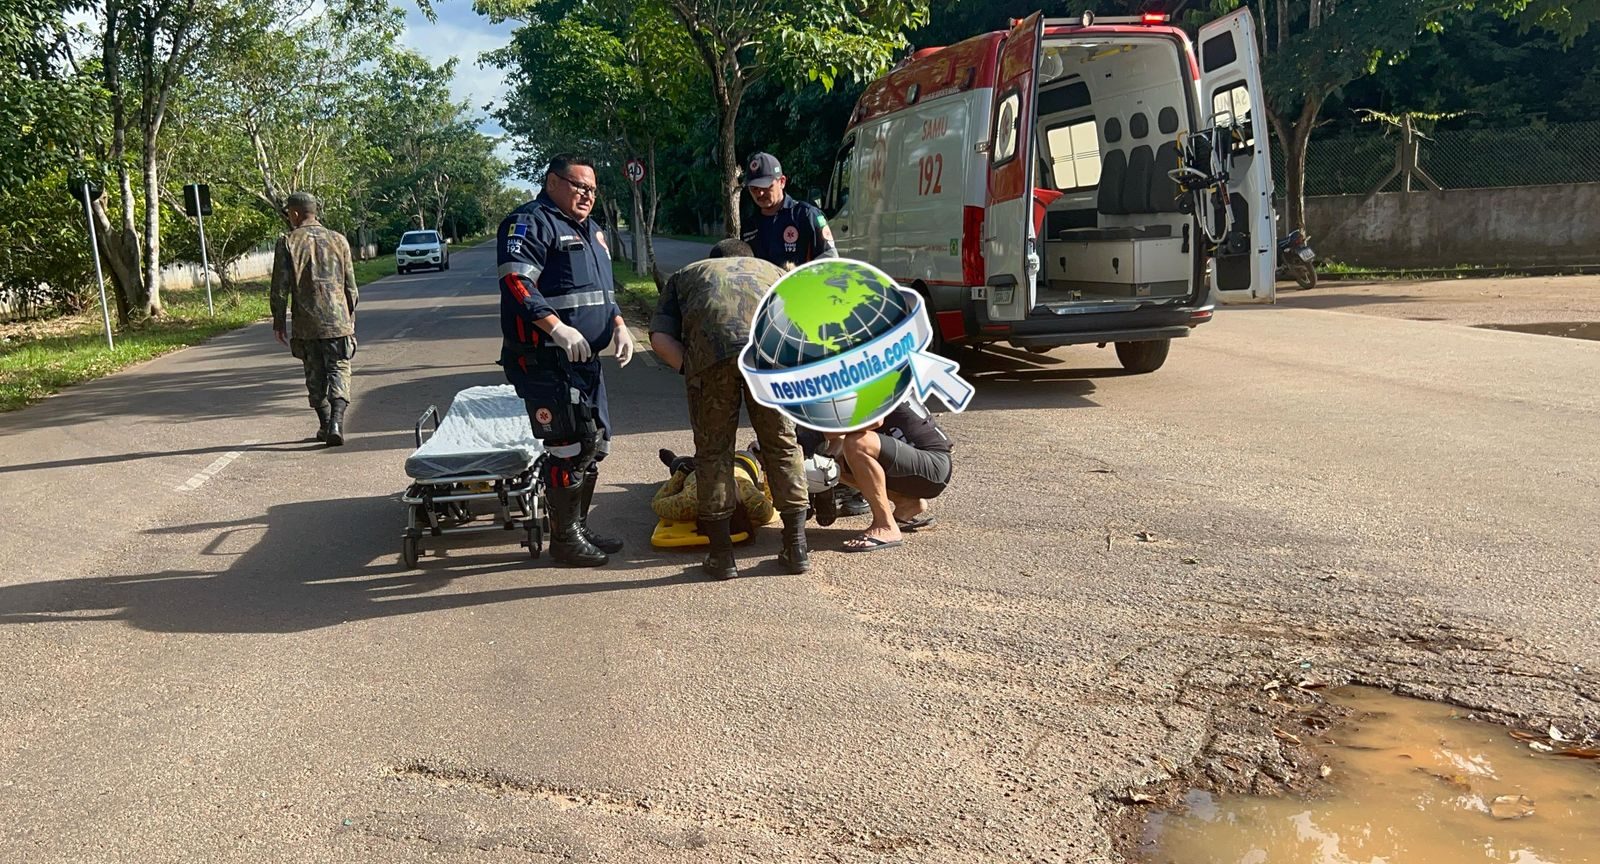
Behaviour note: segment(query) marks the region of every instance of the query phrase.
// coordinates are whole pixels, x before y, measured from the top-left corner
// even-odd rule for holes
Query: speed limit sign
[[[646,174],[646,169],[644,163],[637,159],[632,159],[627,162],[625,167],[626,175],[633,183],[638,184],[643,180]]]

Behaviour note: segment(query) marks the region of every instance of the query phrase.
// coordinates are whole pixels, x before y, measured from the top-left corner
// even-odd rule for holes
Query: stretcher
[[[694,488],[688,485],[689,475],[674,474],[663,486],[652,505],[659,518],[651,537],[652,545],[661,548],[675,548],[709,546],[711,539],[700,531],[697,519],[678,519],[669,517],[666,512],[688,515],[694,511],[696,498]],[[767,509],[770,514],[770,491],[758,461],[746,451],[735,453],[735,476],[741,473],[769,503]],[[729,536],[734,543],[742,543],[752,536],[753,531],[733,531]],[[665,495],[671,500],[662,500]]]
[[[516,532],[532,558],[539,558],[549,526],[540,469],[546,455],[540,441],[534,438],[524,403],[511,385],[470,387],[457,393],[443,419],[435,406],[429,406],[415,423],[416,448],[404,463],[412,482],[401,498],[407,509],[406,526],[402,536],[402,561],[409,570],[415,568],[427,545],[442,546],[442,539],[459,535]]]

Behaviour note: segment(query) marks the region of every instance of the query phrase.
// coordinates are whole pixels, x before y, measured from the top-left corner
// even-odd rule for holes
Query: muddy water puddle
[[[1480,328],[1581,339],[1600,340],[1600,322],[1542,322],[1527,324],[1488,324],[1474,325]]]
[[[1151,816],[1141,860],[1155,864],[1585,864],[1600,864],[1600,763],[1536,752],[1508,735],[1505,728],[1462,718],[1460,709],[1363,688],[1345,688],[1328,696],[1356,713],[1327,732],[1328,742],[1321,752],[1328,767],[1326,795],[1313,799],[1218,796],[1191,790],[1178,810]]]

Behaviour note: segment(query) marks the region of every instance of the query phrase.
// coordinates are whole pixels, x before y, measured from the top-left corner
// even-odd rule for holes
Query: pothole
[[[1149,816],[1138,860],[1158,864],[1456,864],[1470,861],[1497,864],[1600,864],[1600,749],[1571,731],[1552,727],[1541,735],[1511,734],[1503,727],[1466,718],[1460,708],[1352,686],[1327,693],[1328,699],[1351,715],[1305,743],[1323,760],[1324,782],[1314,797],[1219,795],[1192,789],[1175,808]]]
[[[1474,325],[1481,329],[1489,329],[1590,340],[1600,340],[1600,322],[1588,321],[1590,322],[1545,322],[1521,324],[1488,324]]]

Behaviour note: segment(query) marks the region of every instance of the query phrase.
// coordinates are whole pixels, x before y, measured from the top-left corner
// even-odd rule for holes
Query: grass
[[[233,291],[214,291],[215,317],[208,315],[204,289],[163,292],[165,311],[161,317],[114,331],[115,350],[107,351],[99,310],[42,320],[0,324],[0,412],[17,410],[75,384],[103,377],[128,367],[207,340],[217,335],[271,317],[268,282],[264,281],[242,283]],[[396,272],[393,255],[355,263],[358,284],[365,284]]]
[[[355,269],[358,286],[375,280],[396,274],[396,265],[393,253],[386,255],[382,255],[370,260],[355,262]]]
[[[616,298],[623,311],[625,318],[647,321],[653,316],[659,295],[655,282],[650,276],[640,276],[633,274],[631,268],[619,268],[614,279],[617,291]]]
[[[16,410],[79,382],[90,381],[270,316],[267,282],[242,283],[235,291],[214,291],[215,317],[208,315],[204,289],[165,293],[166,314],[114,333],[115,350],[106,350],[102,321],[97,309],[93,313],[0,326],[0,411]]]
[[[1487,278],[1513,278],[1535,276],[1590,275],[1600,271],[1600,265],[1496,266],[1474,265],[1458,265],[1450,267],[1416,268],[1381,268],[1349,264],[1332,260],[1318,259],[1316,265],[1319,276],[1333,281],[1344,280],[1389,281],[1441,280]]]

